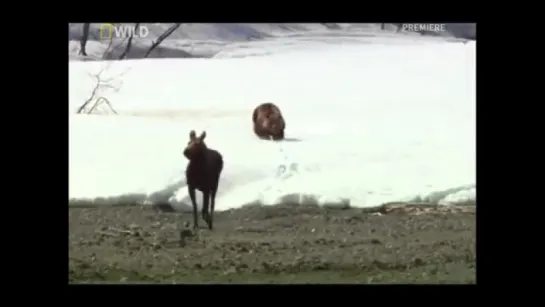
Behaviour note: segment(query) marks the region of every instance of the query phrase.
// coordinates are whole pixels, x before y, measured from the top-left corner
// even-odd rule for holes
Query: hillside
[[[446,32],[436,33],[419,33],[399,31],[397,25],[376,23],[366,24],[342,24],[328,23],[316,24],[294,23],[276,24],[272,23],[256,24],[232,23],[228,24],[212,23],[205,24],[187,23],[182,25],[149,54],[148,58],[223,57],[221,56],[236,57],[240,54],[222,54],[224,50],[241,49],[248,49],[248,44],[254,45],[265,44],[263,50],[256,52],[243,53],[239,56],[249,56],[267,53],[266,47],[272,44],[289,46],[303,41],[323,44],[366,40],[371,43],[402,39],[444,40],[457,39],[474,39],[476,35],[476,24],[447,24]],[[115,39],[111,41],[99,39],[99,23],[91,23],[86,49],[87,57],[80,54],[80,42],[83,32],[83,23],[70,23],[69,28],[69,60],[100,60],[117,59],[124,52],[127,40]],[[142,23],[149,31],[149,35],[145,38],[140,38],[133,40],[131,49],[126,58],[138,59],[143,57],[153,42],[173,24]]]

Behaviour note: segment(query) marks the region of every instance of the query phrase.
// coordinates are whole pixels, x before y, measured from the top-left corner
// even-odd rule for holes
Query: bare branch
[[[145,54],[143,58],[147,58],[154,49],[160,45],[163,41],[165,39],[169,36],[176,30],[180,27],[181,23],[176,23],[176,24],[172,26],[168,29],[162,34],[159,37],[156,42],[153,42],[151,46]]]
[[[126,46],[125,49],[121,55],[120,54],[119,60],[121,60],[125,58],[130,50],[132,43],[133,37],[135,32],[138,30],[140,23],[135,23],[135,27],[134,30],[131,34],[129,38]]]
[[[89,36],[90,23],[84,23],[83,26],[83,32],[82,36],[80,40],[80,50],[79,54],[85,56],[87,56],[86,49],[86,44],[88,40]]]
[[[109,59],[109,56],[122,45],[127,41],[127,38],[125,38],[118,43],[112,48],[113,42],[113,37],[110,37],[110,39],[109,44],[107,48],[104,52],[102,56],[102,59]]]
[[[103,66],[97,74],[90,75],[95,81],[95,85],[93,89],[89,98],[80,106],[76,112],[78,114],[83,114],[81,113],[89,114],[93,113],[102,103],[105,103],[108,107],[114,114],[118,114],[110,102],[107,98],[103,96],[99,96],[101,90],[106,89],[111,89],[115,92],[119,91],[120,87],[123,83],[121,77],[131,69],[128,68],[117,75],[111,77],[105,80],[102,75],[106,69],[108,69],[113,62],[109,62]],[[118,84],[116,85],[109,83],[115,80],[119,80]]]
[[[92,102],[100,86],[100,82],[97,82],[92,92],[90,97],[78,108],[77,113],[77,114],[81,114],[85,109],[88,105],[88,104]]]
[[[91,114],[92,114],[95,109],[99,106],[101,102],[105,102],[113,113],[117,115],[118,114],[116,110],[113,107],[108,99],[104,97],[99,97],[91,108],[88,113]]]
[[[117,44],[112,48],[113,42],[113,35],[111,35],[109,39],[109,42],[107,47],[104,51],[102,55],[102,59],[109,59],[111,54],[116,50],[123,44],[126,42],[127,38],[125,38],[120,42]],[[120,24],[118,23],[110,23],[114,26],[118,26]]]
[[[89,76],[93,77],[98,78],[104,71],[110,67],[112,63],[111,62],[107,62],[107,64],[103,66],[102,67],[96,74],[92,75]]]
[[[112,46],[113,42],[113,36],[110,36],[108,45],[107,47],[104,51],[102,55],[102,59],[104,60],[108,56]]]

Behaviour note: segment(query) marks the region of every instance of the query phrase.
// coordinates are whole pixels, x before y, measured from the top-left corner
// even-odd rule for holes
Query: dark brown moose
[[[252,118],[253,122],[253,128],[254,132],[258,137],[262,139],[273,140],[284,140],[284,132],[286,125],[284,118],[279,108],[273,103],[263,103],[258,106],[254,109]]]
[[[216,194],[218,187],[223,166],[223,160],[222,156],[218,151],[208,148],[204,142],[206,135],[204,131],[198,138],[193,130],[189,134],[190,139],[187,146],[183,152],[184,156],[189,160],[186,170],[186,179],[189,194],[193,207],[193,218],[194,220],[193,227],[198,229],[197,202],[196,204],[195,190],[197,189],[203,193],[202,217],[207,224],[209,229],[213,230],[213,218]],[[209,204],[211,206],[209,212]]]

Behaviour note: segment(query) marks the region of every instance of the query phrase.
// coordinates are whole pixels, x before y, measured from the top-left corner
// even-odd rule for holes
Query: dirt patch
[[[303,282],[322,283],[348,282],[365,283],[397,283],[417,282],[426,283],[475,283],[475,207],[402,206],[393,204],[375,210],[351,209],[329,209],[312,206],[297,206],[285,205],[261,207],[253,206],[216,213],[214,232],[204,229],[205,222],[201,221],[202,230],[194,231],[187,227],[192,219],[189,213],[167,213],[148,207],[69,208],[69,278],[71,282],[170,282],[191,283],[252,282],[291,283]]]

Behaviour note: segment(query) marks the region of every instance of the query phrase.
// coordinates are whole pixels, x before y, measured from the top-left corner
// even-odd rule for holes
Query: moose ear
[[[206,136],[206,131],[203,131],[199,137],[200,140],[204,140]]]
[[[189,134],[190,140],[194,140],[196,137],[196,132],[193,130],[191,130]]]

